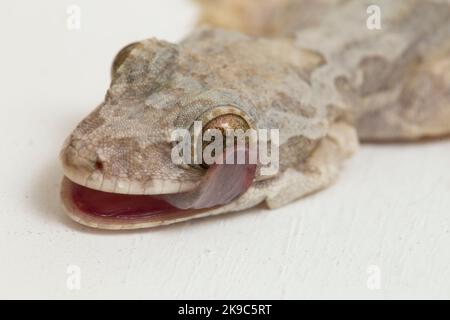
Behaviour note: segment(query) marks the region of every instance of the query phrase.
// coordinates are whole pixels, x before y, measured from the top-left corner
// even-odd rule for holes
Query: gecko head
[[[112,67],[112,81],[104,101],[78,125],[65,142],[60,155],[65,177],[62,184],[62,199],[70,218],[89,226],[110,229],[126,229],[153,226],[186,219],[194,215],[205,215],[211,210],[231,203],[251,186],[256,170],[256,164],[230,166],[226,165],[190,165],[175,163],[172,155],[174,146],[173,134],[175,130],[184,130],[192,135],[194,121],[204,124],[200,130],[229,128],[246,129],[251,128],[253,119],[234,101],[227,102],[230,98],[230,91],[210,90],[204,87],[195,71],[185,69],[191,62],[179,60],[190,58],[180,52],[180,47],[166,42],[151,39],[128,45],[117,54]]]
[[[260,188],[258,197],[239,202],[239,198],[258,182],[260,172],[254,162],[241,165],[221,165],[212,163],[211,166],[178,164],[173,158],[173,132],[182,129],[191,133],[195,123],[200,122],[202,133],[207,129],[220,129],[278,128],[289,135],[297,130],[288,124],[292,114],[287,111],[271,114],[273,109],[287,110],[293,107],[305,120],[304,127],[305,134],[317,132],[317,128],[310,129],[307,124],[324,122],[305,121],[315,116],[314,110],[306,102],[309,98],[305,60],[311,65],[317,65],[315,57],[297,55],[296,49],[289,42],[251,38],[237,33],[206,29],[194,33],[179,45],[153,39],[145,40],[128,45],[117,54],[111,70],[112,80],[104,101],[78,125],[66,141],[60,155],[65,176],[62,189],[62,198],[69,215],[77,221],[90,226],[111,229],[138,228],[165,224],[220,212],[235,211],[251,207],[262,201],[264,189]],[[249,150],[242,150],[246,156]]]

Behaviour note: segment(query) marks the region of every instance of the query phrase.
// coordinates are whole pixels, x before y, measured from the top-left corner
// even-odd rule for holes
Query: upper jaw
[[[69,162],[62,151],[60,158],[60,162],[65,176],[70,180],[75,183],[95,190],[112,193],[136,195],[148,195],[165,194],[185,192],[192,190],[199,184],[200,179],[194,180],[181,179],[179,180],[167,179],[149,178],[144,181],[140,181],[127,177],[117,177],[106,175],[99,170],[88,166],[76,166]]]
[[[67,178],[73,182],[78,184],[95,190],[112,193],[136,195],[148,195],[167,194],[185,192],[192,190],[198,185],[198,182],[192,181],[180,181],[156,179],[147,180],[146,182],[134,181],[126,178],[108,177],[97,171],[90,174],[82,174],[69,169],[65,169],[64,173]]]
[[[76,149],[71,143],[66,142],[59,156],[59,160],[65,176],[70,180],[75,183],[95,190],[112,193],[136,195],[151,195],[177,193],[189,191],[197,187],[201,180],[202,172],[188,171],[182,168],[170,167],[171,174],[161,178],[159,177],[145,176],[138,179],[132,175],[122,174],[116,175],[96,166],[96,156],[93,155],[91,159],[80,156]]]

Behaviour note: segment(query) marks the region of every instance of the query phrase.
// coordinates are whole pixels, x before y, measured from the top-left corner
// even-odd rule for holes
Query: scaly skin
[[[384,0],[373,1],[365,0],[321,0],[315,1],[299,0],[199,0],[203,7],[201,18],[202,23],[240,31],[254,35],[292,37],[298,47],[311,49],[321,53],[328,63],[319,72],[318,77],[328,77],[330,82],[334,82],[345,101],[350,106],[352,119],[357,128],[360,139],[375,141],[410,140],[449,135],[450,128],[450,2],[446,0],[402,0],[398,1]],[[381,12],[381,30],[369,30],[366,26],[366,9],[371,5],[379,5]]]
[[[73,207],[63,193],[63,199],[70,216],[79,222],[94,227],[110,229],[130,229],[156,226],[201,217],[246,209],[264,203],[270,208],[276,208],[325,187],[334,181],[344,160],[356,152],[359,137],[364,140],[407,140],[445,135],[450,132],[450,9],[448,4],[435,1],[376,1],[381,7],[383,25],[381,30],[367,30],[366,25],[366,7],[374,1],[309,1],[280,0],[244,1],[208,1],[202,16],[203,22],[268,38],[248,36],[238,32],[200,27],[178,45],[152,39],[141,41],[122,50],[113,63],[112,81],[104,102],[79,125],[67,140],[60,155],[66,177],[80,185],[107,192],[130,194],[164,194],[190,191],[196,188],[205,170],[174,165],[170,158],[171,150],[170,133],[177,128],[189,128],[195,120],[211,120],[223,114],[235,114],[245,119],[252,128],[280,129],[280,170],[276,175],[267,177],[257,176],[249,190],[229,204],[190,215],[161,219],[144,218],[130,221],[89,216]]]

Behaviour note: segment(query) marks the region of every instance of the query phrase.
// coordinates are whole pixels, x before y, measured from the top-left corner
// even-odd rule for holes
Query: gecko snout
[[[104,163],[99,156],[98,151],[92,145],[84,143],[82,140],[69,138],[65,143],[60,153],[60,161],[68,177],[75,182],[82,184],[95,172],[101,173],[104,169]]]

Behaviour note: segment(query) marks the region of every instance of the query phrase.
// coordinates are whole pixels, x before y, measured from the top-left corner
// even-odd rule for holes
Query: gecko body
[[[359,141],[413,140],[447,135],[450,131],[450,6],[445,1],[311,1],[301,0],[217,1],[204,2],[202,22],[211,26],[199,27],[177,45],[152,38],[131,44],[120,51],[113,62],[111,85],[103,102],[79,124],[66,141],[60,155],[65,175],[62,187],[62,198],[68,213],[73,219],[88,226],[107,229],[131,229],[157,226],[202,217],[243,210],[263,204],[270,208],[277,208],[325,187],[335,180],[344,161],[357,150]],[[171,133],[178,128],[190,129],[196,120],[219,129],[226,127],[279,129],[279,169],[274,175],[264,176],[256,169],[248,166],[231,169],[215,165],[210,168],[176,165],[171,159],[172,144]],[[380,7],[383,17],[381,30],[371,30],[366,27],[366,8],[374,2]],[[180,196],[191,205],[181,209],[178,205]],[[235,190],[227,198],[224,190]]]

